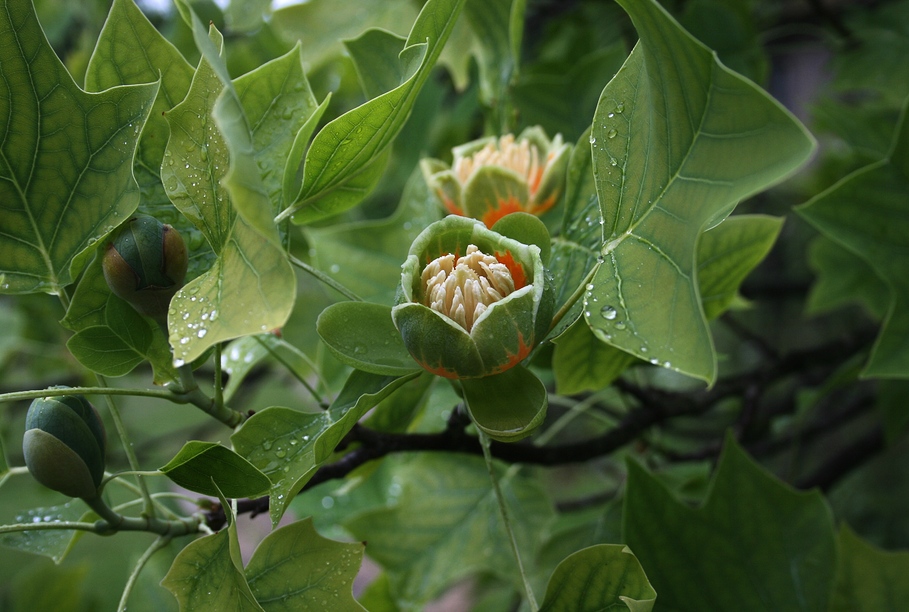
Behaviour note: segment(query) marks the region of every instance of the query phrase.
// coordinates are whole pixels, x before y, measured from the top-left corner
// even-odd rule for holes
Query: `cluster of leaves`
[[[80,4],[0,0],[0,290],[2,413],[0,540],[7,548],[0,571],[13,576],[0,590],[3,609],[135,609],[420,609],[469,577],[473,609],[667,609],[880,610],[905,599],[908,554],[878,549],[908,547],[906,450],[909,307],[909,133],[906,66],[892,61],[909,43],[909,2],[883,2],[871,9],[791,14],[786,3],[715,0],[552,3],[500,0],[365,0],[339,10],[333,0],[316,0],[271,11],[267,2],[177,3],[172,13],[144,13],[130,0]],[[404,349],[389,314],[409,244],[444,211],[416,166],[422,154],[444,158],[455,144],[537,125],[574,143],[561,203],[541,217],[551,236],[546,255],[558,314],[547,338],[526,361],[512,380],[535,398],[534,436],[518,443],[488,442],[464,413],[473,388],[506,411],[516,396],[491,384],[463,388],[421,370]],[[112,528],[81,504],[38,489],[17,454],[26,402],[61,382],[105,400],[111,441],[104,499],[118,513],[200,526],[195,536],[136,534],[97,539]],[[108,236],[137,210],[177,227],[190,248],[188,282],[172,299],[166,331],[109,291],[100,264]],[[816,49],[832,51],[832,80],[797,94],[810,97],[811,131],[760,87],[768,82],[767,35],[783,26],[808,33],[780,66],[809,61]],[[354,598],[351,589],[365,551],[379,576]],[[263,522],[274,530],[250,553],[244,535]],[[814,165],[783,185],[816,151],[815,135],[823,146]],[[316,321],[323,310],[335,318],[332,330]],[[265,512],[271,521],[240,522]]]

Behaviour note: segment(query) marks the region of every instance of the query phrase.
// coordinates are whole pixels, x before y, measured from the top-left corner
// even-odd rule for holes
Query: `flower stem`
[[[510,521],[504,497],[495,471],[490,448],[490,439],[482,430],[478,430],[480,440],[488,472],[493,486],[505,529],[508,535],[513,553],[515,557],[524,588],[528,603],[532,612],[537,612],[539,608],[534,596],[533,591],[523,565],[515,536]]]

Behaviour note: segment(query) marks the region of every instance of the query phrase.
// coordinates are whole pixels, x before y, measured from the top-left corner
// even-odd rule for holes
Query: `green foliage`
[[[267,1],[180,1],[157,12],[146,3],[0,0],[0,544],[0,606],[5,610],[422,610],[443,600],[463,610],[886,610],[903,605],[909,537],[907,413],[909,94],[902,51],[909,48],[909,2],[761,3],[746,1],[311,0],[273,10]],[[100,413],[71,413],[69,395],[87,397]],[[184,264],[168,225],[186,241]],[[151,308],[135,295],[156,291]],[[812,57],[832,58],[823,72]]]

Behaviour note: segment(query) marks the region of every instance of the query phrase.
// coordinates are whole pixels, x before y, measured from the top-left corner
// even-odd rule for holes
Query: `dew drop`
[[[202,338],[207,334],[207,330],[203,328],[204,329],[200,329],[197,334],[197,337],[201,339]]]
[[[618,314],[616,310],[613,306],[607,305],[602,307],[600,312],[603,318],[610,320],[614,320]]]
[[[587,291],[591,291],[595,288],[593,284],[587,284],[585,288]]]
[[[621,102],[617,105],[616,109],[616,113],[623,113],[625,109],[625,104]]]
[[[592,133],[589,138],[589,143],[592,145],[596,143],[596,138]]]
[[[273,445],[273,442],[269,440],[265,440],[262,444],[263,448],[267,451],[271,449]]]
[[[622,321],[618,321],[614,324],[616,329],[621,331],[626,329],[626,324]]]
[[[285,450],[281,448],[280,448],[276,450],[275,455],[279,458],[284,458],[287,454]]]
[[[185,365],[185,361],[181,359],[174,359],[173,362],[174,367],[179,368]]]
[[[330,267],[330,271],[332,274],[336,274],[341,271],[340,270],[340,266],[337,264],[332,264]]]
[[[612,139],[616,137],[617,133],[618,132],[614,129],[609,129],[607,133],[607,138]]]
[[[180,343],[181,345],[185,345],[189,343],[190,339],[189,337],[184,337],[180,339]]]

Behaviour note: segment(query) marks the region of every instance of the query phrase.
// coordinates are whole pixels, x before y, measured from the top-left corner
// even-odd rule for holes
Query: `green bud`
[[[102,264],[104,276],[112,292],[129,303],[140,313],[160,321],[165,322],[170,300],[183,285],[188,262],[186,245],[177,230],[149,216],[135,215],[124,224],[113,237],[103,257]]]
[[[29,408],[26,418],[26,429],[23,441],[23,451],[26,465],[34,478],[46,487],[72,497],[90,499],[95,497],[104,473],[106,437],[103,425],[95,409],[82,395],[36,398]]]

